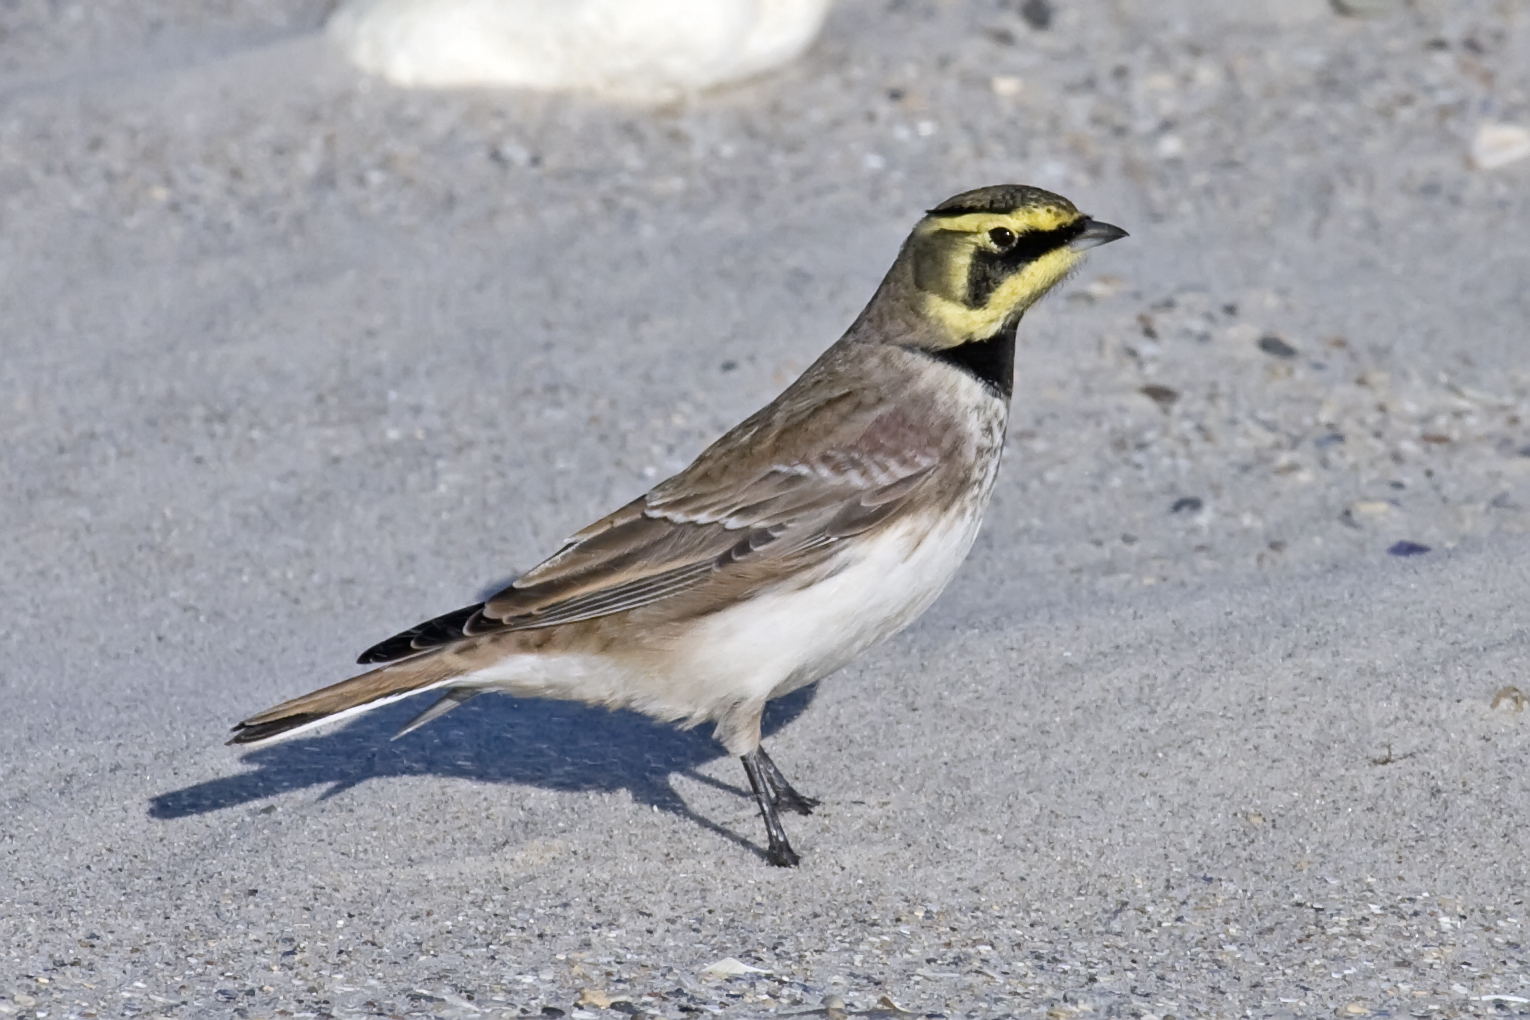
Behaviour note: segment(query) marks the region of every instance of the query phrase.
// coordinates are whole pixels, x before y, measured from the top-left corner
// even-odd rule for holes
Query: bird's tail
[[[285,702],[240,722],[235,726],[229,744],[257,744],[293,736],[323,724],[334,722],[386,705],[414,694],[448,685],[461,677],[461,672],[430,655],[414,660],[390,664]]]

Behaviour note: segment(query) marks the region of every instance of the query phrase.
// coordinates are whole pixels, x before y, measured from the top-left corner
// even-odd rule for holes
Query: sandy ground
[[[808,58],[772,78],[653,112],[513,93],[408,94],[358,78],[319,37],[323,3],[23,3],[0,10],[0,435],[0,636],[0,1014],[9,1017],[240,1016],[818,1016],[1272,1017],[1529,1015],[1530,760],[1525,593],[1530,582],[1530,160],[1486,172],[1467,164],[1468,142],[1483,121],[1530,124],[1530,10],[1516,0],[1420,0],[1374,20],[1339,17],[1318,1],[1061,0],[1044,30],[1004,3],[841,0]],[[221,745],[227,727],[252,711],[342,676],[359,649],[525,569],[577,528],[676,468],[802,369],[857,312],[920,210],[961,189],[1002,180],[1043,184],[1133,232],[1026,320],[1007,467],[978,549],[946,597],[912,630],[774,712],[769,747],[820,812],[788,823],[804,867],[767,869],[741,769],[707,738],[580,707],[484,698],[397,744],[385,739],[416,705],[244,757]]]

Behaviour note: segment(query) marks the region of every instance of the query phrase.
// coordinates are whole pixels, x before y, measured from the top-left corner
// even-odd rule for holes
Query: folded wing
[[[725,604],[750,597],[782,571],[757,569],[765,564],[795,571],[829,556],[836,542],[865,531],[897,514],[937,469],[943,453],[904,413],[851,390],[804,406],[779,408],[768,418],[757,415],[724,436],[681,473],[572,537],[556,554],[483,603],[427,621],[369,649],[359,660],[363,664],[390,662],[479,634],[557,626],[650,606],[681,594],[703,592]]]

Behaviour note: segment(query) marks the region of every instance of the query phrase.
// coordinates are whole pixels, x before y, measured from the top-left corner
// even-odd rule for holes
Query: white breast
[[[949,514],[940,521],[915,520],[863,540],[850,542],[833,575],[801,589],[784,586],[714,615],[697,628],[685,665],[720,704],[777,697],[835,671],[865,649],[904,628],[930,606],[954,576],[975,538],[982,514],[972,513]]]
[[[787,583],[697,621],[663,649],[638,639],[630,649],[613,649],[606,654],[514,655],[458,681],[459,686],[496,686],[519,696],[548,697],[635,709],[660,718],[694,724],[713,719],[742,702],[763,702],[831,674],[860,652],[911,623],[939,596],[966,556],[981,522],[981,505],[936,521],[914,519],[872,537],[848,541],[832,575],[802,588]]]

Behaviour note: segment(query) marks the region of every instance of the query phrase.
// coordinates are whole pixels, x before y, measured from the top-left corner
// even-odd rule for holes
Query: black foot
[[[800,862],[799,855],[787,844],[783,841],[780,845],[772,845],[767,851],[767,860],[770,865],[777,867],[797,867]]]
[[[764,777],[770,789],[774,804],[777,808],[791,811],[801,815],[810,815],[815,807],[819,805],[819,800],[802,795],[793,788],[763,749],[759,748],[756,753],[763,770]]]
[[[769,775],[773,768],[761,750],[757,748],[741,758],[754,793],[767,831],[768,844],[766,856],[769,864],[779,867],[796,867],[801,859],[792,849],[780,821],[777,808],[779,793],[771,784]]]

